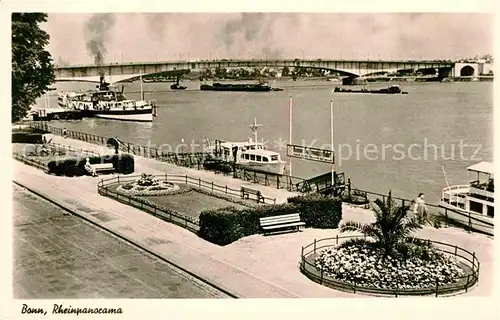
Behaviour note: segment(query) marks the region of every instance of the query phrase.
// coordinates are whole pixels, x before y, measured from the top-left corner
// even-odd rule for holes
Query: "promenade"
[[[254,298],[279,298],[306,297],[310,298],[331,297],[364,297],[364,296],[335,291],[315,283],[305,277],[298,269],[301,247],[317,239],[337,236],[338,230],[305,229],[301,232],[270,236],[256,235],[246,237],[224,247],[217,246],[178,226],[165,222],[142,211],[99,195],[97,191],[98,178],[84,177],[61,177],[50,175],[14,160],[13,172],[15,181],[58,203],[76,212],[81,216],[119,234],[186,269],[241,297]],[[460,229],[450,227],[441,229],[425,228],[417,232],[416,236],[454,244],[476,253],[481,264],[479,284],[465,295],[473,296],[486,296],[491,294],[493,286],[493,240],[487,236],[468,233]],[[266,196],[276,198],[277,202],[285,202],[287,198],[296,194],[284,190],[258,185],[205,171],[180,167],[141,157],[135,156],[135,174],[145,173],[190,175],[208,181],[234,188],[247,185],[260,190]],[[369,222],[374,218],[370,211],[343,204],[343,221],[350,220]],[[55,136],[53,142],[108,154],[113,151],[105,147]]]

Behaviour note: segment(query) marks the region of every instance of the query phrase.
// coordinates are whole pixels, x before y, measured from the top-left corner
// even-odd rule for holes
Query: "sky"
[[[110,14],[56,13],[49,15],[47,22],[42,24],[42,28],[48,32],[51,38],[48,48],[56,64],[92,64],[99,60],[103,63],[194,59],[255,58],[368,59],[445,59],[456,60],[494,52],[493,33],[494,15],[482,13],[258,13],[122,13]]]

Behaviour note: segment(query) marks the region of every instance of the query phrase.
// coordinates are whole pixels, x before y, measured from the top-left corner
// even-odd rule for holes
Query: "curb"
[[[216,289],[232,298],[240,298],[239,296],[232,292],[217,285],[206,279],[201,277],[194,273],[184,268],[177,264],[166,259],[160,255],[149,249],[139,244],[133,240],[99,224],[92,220],[82,215],[70,208],[36,191],[31,188],[24,185],[12,179],[12,182],[21,187],[29,191],[43,199],[49,202],[66,211],[72,215],[76,216],[89,223],[129,244],[138,249],[145,252],[166,263],[186,273],[196,279]]]

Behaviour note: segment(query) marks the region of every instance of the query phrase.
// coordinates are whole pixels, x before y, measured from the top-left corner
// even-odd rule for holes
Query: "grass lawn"
[[[159,196],[141,196],[140,198],[146,199],[161,206],[164,206],[190,217],[198,219],[201,211],[221,208],[231,206],[233,206],[239,209],[244,209],[246,206],[208,195],[199,192],[195,189],[185,184],[178,184],[180,188],[185,190],[188,192],[178,194]],[[109,186],[109,190],[115,192],[118,185]],[[250,205],[255,203],[255,201],[249,200],[244,200]],[[235,199],[240,200],[242,199],[235,197]]]

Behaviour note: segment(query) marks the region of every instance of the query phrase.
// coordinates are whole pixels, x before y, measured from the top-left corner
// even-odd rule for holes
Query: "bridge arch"
[[[473,76],[475,72],[475,70],[472,66],[468,65],[463,67],[460,70],[460,76]]]

